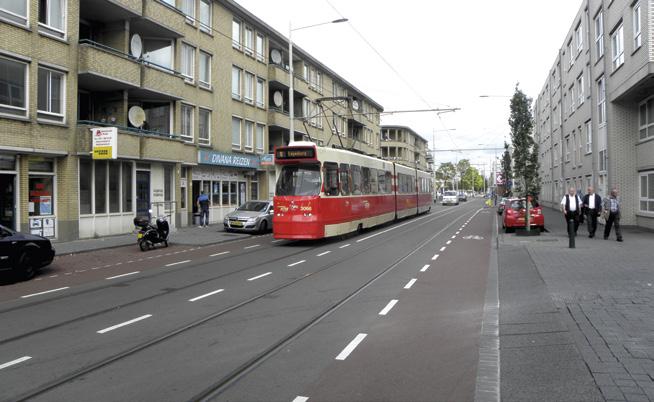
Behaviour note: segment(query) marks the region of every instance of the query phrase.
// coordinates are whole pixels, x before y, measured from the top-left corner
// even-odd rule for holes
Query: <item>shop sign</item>
[[[29,221],[30,230],[30,234],[51,238],[55,237],[55,218],[30,218]]]
[[[116,127],[98,127],[94,128],[91,128],[92,136],[93,159],[117,159],[117,143],[118,133]]]
[[[274,164],[274,154],[262,154],[264,155],[260,155],[260,165],[263,166],[273,166]]]
[[[242,154],[229,154],[212,151],[200,150],[198,153],[198,163],[220,166],[225,166],[239,168],[257,169],[259,166],[259,158],[258,156]]]

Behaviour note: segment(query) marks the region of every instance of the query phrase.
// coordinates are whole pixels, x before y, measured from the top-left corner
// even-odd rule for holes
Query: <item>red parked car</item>
[[[502,225],[506,232],[512,231],[518,227],[525,227],[526,211],[526,207],[525,198],[519,199],[510,199],[506,201],[503,216],[503,225]],[[530,227],[539,229],[543,232],[544,228],[544,216],[541,208],[537,202],[530,198],[531,205],[530,208],[530,213],[531,217],[530,222]]]

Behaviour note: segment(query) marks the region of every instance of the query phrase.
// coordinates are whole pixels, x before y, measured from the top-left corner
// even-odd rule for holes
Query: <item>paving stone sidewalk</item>
[[[533,238],[518,237],[512,234],[500,236],[500,248],[507,250],[514,248],[525,249],[528,260],[534,264],[545,285],[551,301],[558,312],[557,316],[565,325],[566,332],[572,337],[576,351],[580,354],[597,387],[604,399],[612,401],[654,401],[654,233],[634,228],[624,229],[624,243],[616,242],[614,233],[609,240],[602,240],[603,225],[598,227],[599,237],[588,238],[585,226],[580,227],[575,249],[568,248],[568,240],[563,219],[558,211],[545,209],[546,224],[549,232]]]

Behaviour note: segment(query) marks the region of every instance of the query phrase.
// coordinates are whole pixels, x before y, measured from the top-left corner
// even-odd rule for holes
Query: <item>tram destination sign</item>
[[[316,152],[315,148],[309,148],[311,147],[303,148],[297,148],[284,148],[276,149],[275,154],[275,160],[302,159],[316,159]]]

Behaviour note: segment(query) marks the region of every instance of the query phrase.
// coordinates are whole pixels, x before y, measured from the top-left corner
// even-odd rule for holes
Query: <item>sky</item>
[[[382,116],[382,124],[395,124],[408,126],[430,142],[430,148],[440,150],[502,147],[505,140],[509,142],[509,101],[516,85],[531,98],[536,98],[542,88],[574,18],[582,4],[581,0],[549,0],[545,2],[533,0],[401,0],[235,0],[282,34],[288,35],[289,21],[295,28],[345,17],[349,22],[293,31],[293,42],[305,50],[389,111],[441,108],[461,108],[455,112],[396,113]],[[503,151],[479,151],[435,152],[436,167],[442,162],[468,159],[480,170],[489,172],[491,160]],[[483,99],[479,95],[493,95]]]

